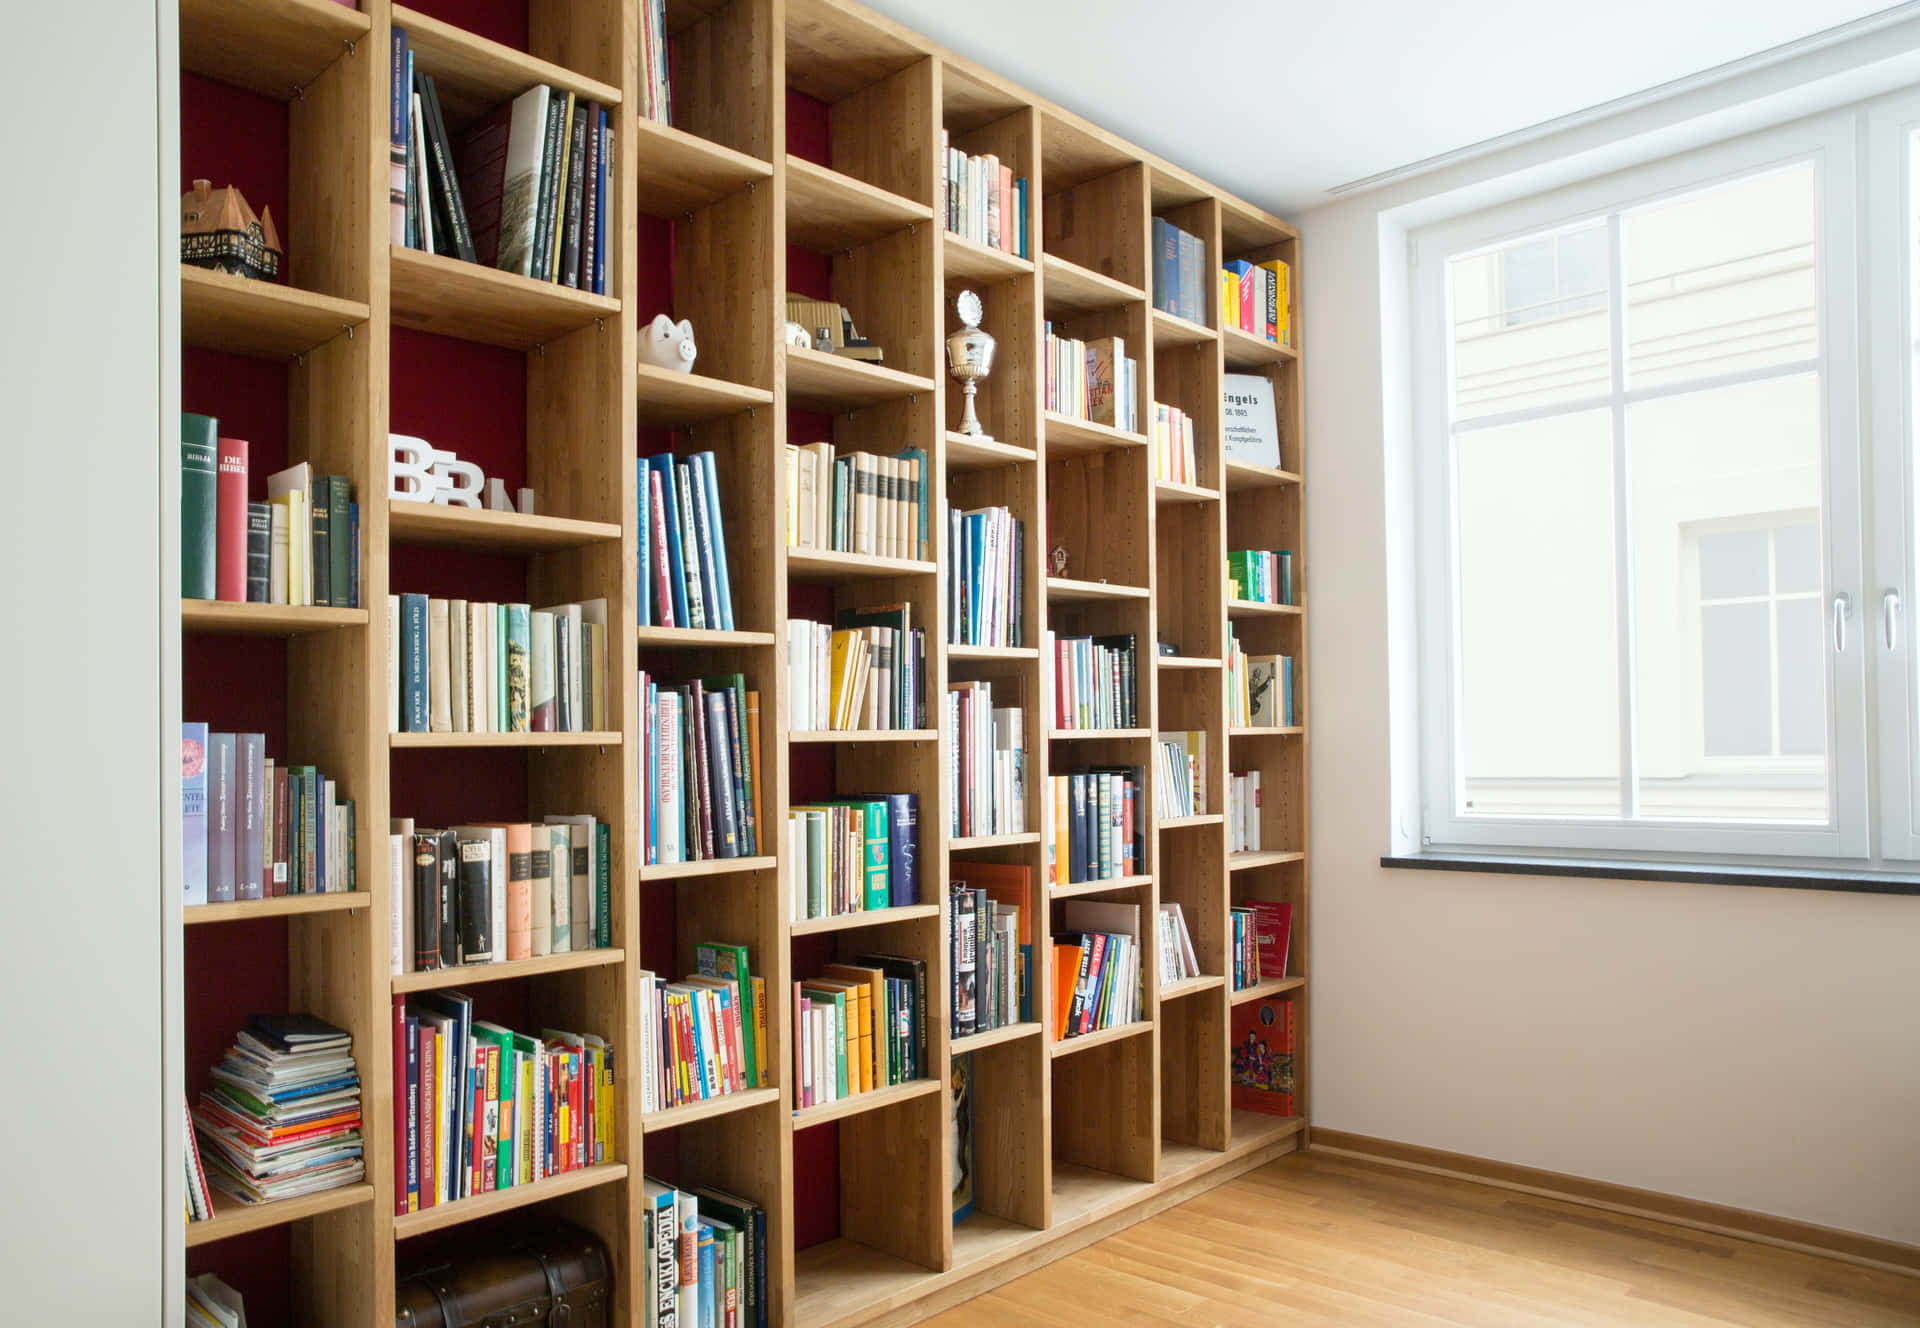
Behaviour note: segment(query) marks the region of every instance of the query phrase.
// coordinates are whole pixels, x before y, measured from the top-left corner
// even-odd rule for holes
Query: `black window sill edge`
[[[1403,856],[1384,855],[1379,861],[1383,868],[1766,887],[1890,895],[1920,896],[1920,874],[1796,866],[1712,865],[1621,859],[1587,859],[1548,857],[1525,857],[1501,854],[1423,853]]]

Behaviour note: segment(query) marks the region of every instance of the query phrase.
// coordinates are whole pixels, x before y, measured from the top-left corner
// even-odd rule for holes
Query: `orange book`
[[[867,1039],[866,1055],[862,1057],[861,1078],[868,1089],[887,1086],[886,1050],[887,1046],[885,973],[877,968],[836,963],[824,966],[823,974],[858,985],[861,989],[861,1028]]]
[[[505,829],[508,866],[506,901],[506,920],[505,957],[508,961],[531,958],[532,825],[528,823],[483,823]]]
[[[871,994],[864,977],[850,978],[844,974],[833,976],[823,976],[808,981],[807,986],[827,991],[844,992],[847,1003],[847,1030],[845,1051],[848,1075],[848,1094],[871,1091],[875,1085],[872,1054],[873,1036]]]
[[[1053,1034],[1056,1041],[1063,1037],[1078,977],[1080,947],[1076,944],[1069,945],[1057,944],[1053,948],[1054,1006]]]

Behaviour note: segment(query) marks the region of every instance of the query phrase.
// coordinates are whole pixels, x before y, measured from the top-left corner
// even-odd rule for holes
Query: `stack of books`
[[[1151,224],[1152,299],[1154,308],[1195,323],[1207,323],[1205,274],[1207,263],[1205,241],[1155,216]]]
[[[1099,767],[1087,772],[1049,776],[1049,796],[1042,801],[1045,821],[1043,832],[1048,885],[1062,885],[1132,876],[1145,871],[1144,766]]]
[[[220,435],[216,418],[183,412],[181,463],[181,598],[306,606],[359,607],[359,509],[346,476],[315,476],[306,462],[267,476],[265,501],[249,501],[252,488],[249,442]]]
[[[1290,903],[1271,901],[1255,901],[1230,908],[1230,955],[1232,988],[1239,990],[1285,976],[1290,938],[1292,908]]]
[[[833,443],[819,442],[803,445],[787,443],[787,545],[792,548],[826,550],[919,561],[930,557],[929,531],[930,475],[926,450],[910,446],[888,457],[860,451],[837,457]]]
[[[1067,930],[1054,937],[1053,1026],[1057,1040],[1138,1022],[1142,1016],[1141,956],[1137,905],[1072,899],[1064,904],[1063,920]]]
[[[184,1324],[189,1328],[248,1328],[242,1295],[213,1273],[207,1272],[188,1278],[186,1286],[186,1302]]]
[[[538,84],[474,123],[455,139],[449,132],[433,75],[416,70],[407,32],[395,25],[391,44],[390,189],[390,243],[600,294],[606,294],[612,200],[613,136],[607,107],[563,89]]]
[[[918,794],[893,793],[822,803],[796,805],[788,813],[788,845],[794,883],[793,921],[799,921],[916,904],[918,900]]]
[[[1156,480],[1196,486],[1199,482],[1193,418],[1177,407],[1155,402],[1152,434]]]
[[[1294,602],[1292,556],[1289,550],[1266,551],[1256,550],[1231,551],[1227,557],[1227,574],[1233,599],[1273,604],[1290,605]]]
[[[1226,668],[1229,727],[1293,727],[1296,723],[1295,715],[1293,658],[1284,654],[1249,655],[1244,652],[1230,625],[1227,639]]]
[[[791,721],[795,732],[919,729],[925,727],[924,681],[926,662],[925,630],[911,626],[911,606],[903,602],[863,609],[841,611],[834,626],[801,618],[789,619],[787,651]]]
[[[359,1182],[364,1176],[360,1083],[348,1033],[309,1014],[252,1015],[211,1075],[192,1116],[200,1138],[207,1179],[211,1186],[247,1204],[297,1197]]]
[[[1053,727],[1058,730],[1094,730],[1131,729],[1137,725],[1136,692],[1136,645],[1133,633],[1090,637],[1058,637],[1053,640],[1052,701]]]
[[[667,453],[641,459],[637,481],[639,563],[638,626],[736,631],[718,475],[713,452],[704,450],[681,460]]]
[[[827,964],[816,977],[794,982],[792,993],[795,1031],[793,1065],[796,1109],[832,1103],[854,1095],[926,1077],[925,962],[894,955],[866,954],[849,963]]]
[[[762,1207],[727,1191],[712,1188],[676,1189],[648,1176],[644,1180],[644,1251],[640,1283],[645,1301],[644,1323],[650,1328],[763,1328],[769,1322],[770,1293],[767,1214]]]
[[[536,609],[529,606],[401,594],[388,596],[388,713],[392,732],[586,732],[618,727],[609,715],[607,601],[603,598]]]
[[[639,0],[641,30],[641,65],[643,74],[639,115],[662,124],[672,124],[672,41],[666,34],[665,0]]]
[[[1028,214],[1027,179],[1015,177],[1012,167],[993,154],[971,156],[950,145],[948,131],[942,128],[942,186],[947,230],[977,243],[1021,257],[1027,257]]]
[[[395,999],[393,1009],[393,1081],[395,1145],[395,1214],[405,1214],[615,1160],[616,1087],[614,1046],[598,1036],[545,1028],[535,1037],[474,1017],[470,997],[450,991]]]
[[[1262,851],[1261,826],[1261,771],[1232,771],[1228,777],[1226,818],[1230,853]]]
[[[1031,869],[1016,865],[956,861],[949,899],[951,1034],[959,1037],[1003,1027],[1032,1017],[1029,981],[1031,958]]]
[[[1270,260],[1256,264],[1245,260],[1230,260],[1220,268],[1220,294],[1223,321],[1229,326],[1276,344],[1291,345],[1289,310],[1290,269],[1284,261]]]
[[[1002,647],[1024,646],[1023,624],[1025,603],[1025,523],[1004,506],[964,511],[949,505],[947,511],[950,558],[946,569],[950,644]]]
[[[1161,819],[1182,818],[1205,814],[1208,808],[1206,781],[1206,734],[1204,729],[1158,733],[1155,746],[1158,765],[1156,787],[1156,813]]]
[[[185,904],[192,905],[357,890],[355,802],[339,797],[338,784],[311,766],[290,766],[266,756],[263,733],[212,733],[204,722],[182,724],[182,778],[181,821]]]
[[[703,942],[695,947],[695,971],[676,983],[645,970],[640,971],[641,1052],[639,1083],[642,1112],[654,1112],[770,1084],[765,1063],[769,1022],[764,979],[750,975],[747,947]]]
[[[1051,322],[1045,324],[1046,356],[1045,410],[1130,432],[1138,432],[1137,362],[1125,354],[1124,338],[1113,336],[1085,342],[1056,335]]]
[[[1021,834],[1027,831],[1025,713],[1021,707],[994,707],[991,683],[970,681],[951,684],[947,692],[946,723],[951,742],[948,775],[950,817],[949,835],[955,837]]]
[[[1159,904],[1159,946],[1161,982],[1163,986],[1200,976],[1201,971],[1181,905],[1176,900]]]
[[[553,815],[541,822],[474,824],[442,829],[416,828],[412,818],[394,818],[389,833],[390,968],[393,975],[503,962],[612,947],[611,826],[588,815]]]
[[[642,830],[645,862],[650,865],[753,856],[763,852],[764,792],[760,769],[760,692],[748,689],[744,674],[716,675],[679,684],[661,682],[643,670],[638,675],[637,696],[641,702],[643,738],[640,755]]]

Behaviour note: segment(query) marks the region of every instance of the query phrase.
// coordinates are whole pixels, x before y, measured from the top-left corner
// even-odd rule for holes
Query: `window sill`
[[[1769,887],[1892,895],[1920,896],[1920,874],[1807,866],[1771,866],[1704,864],[1623,859],[1590,859],[1463,853],[1425,853],[1402,856],[1383,856],[1380,861],[1384,868]]]

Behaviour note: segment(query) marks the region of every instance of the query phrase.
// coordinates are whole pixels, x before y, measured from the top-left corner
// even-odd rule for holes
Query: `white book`
[[[414,189],[417,248],[430,253],[434,251],[433,218],[425,150],[415,151],[415,177],[411,184]],[[412,140],[416,145],[428,142],[424,133],[424,117],[420,95],[416,90],[411,96],[411,124]]]
[[[413,934],[411,872],[412,818],[390,820],[389,850],[390,912],[390,974],[396,977],[412,970],[413,950],[411,940]]]
[[[502,189],[498,268],[523,276],[531,276],[536,216],[545,142],[550,88],[542,83],[517,96],[512,104],[506,164]]]
[[[310,523],[310,498],[313,484],[311,464],[303,462],[270,475],[266,483],[269,501],[290,495],[288,519],[288,605],[308,606],[313,604]]]
[[[595,817],[577,813],[573,815],[549,815],[544,819],[550,824],[566,824],[573,828],[570,912],[571,948],[578,951],[594,948],[597,918],[597,854]]]
[[[450,663],[450,647],[448,601],[433,597],[428,602],[428,658],[427,685],[429,701],[430,731],[440,733],[451,732]]]
[[[452,732],[471,732],[472,728],[468,689],[469,675],[468,635],[469,631],[469,602],[463,599],[454,599],[449,602],[450,726]]]
[[[550,832],[550,953],[565,953],[573,950],[572,908],[574,863],[572,853],[573,826],[564,822],[548,820],[546,824]]]

